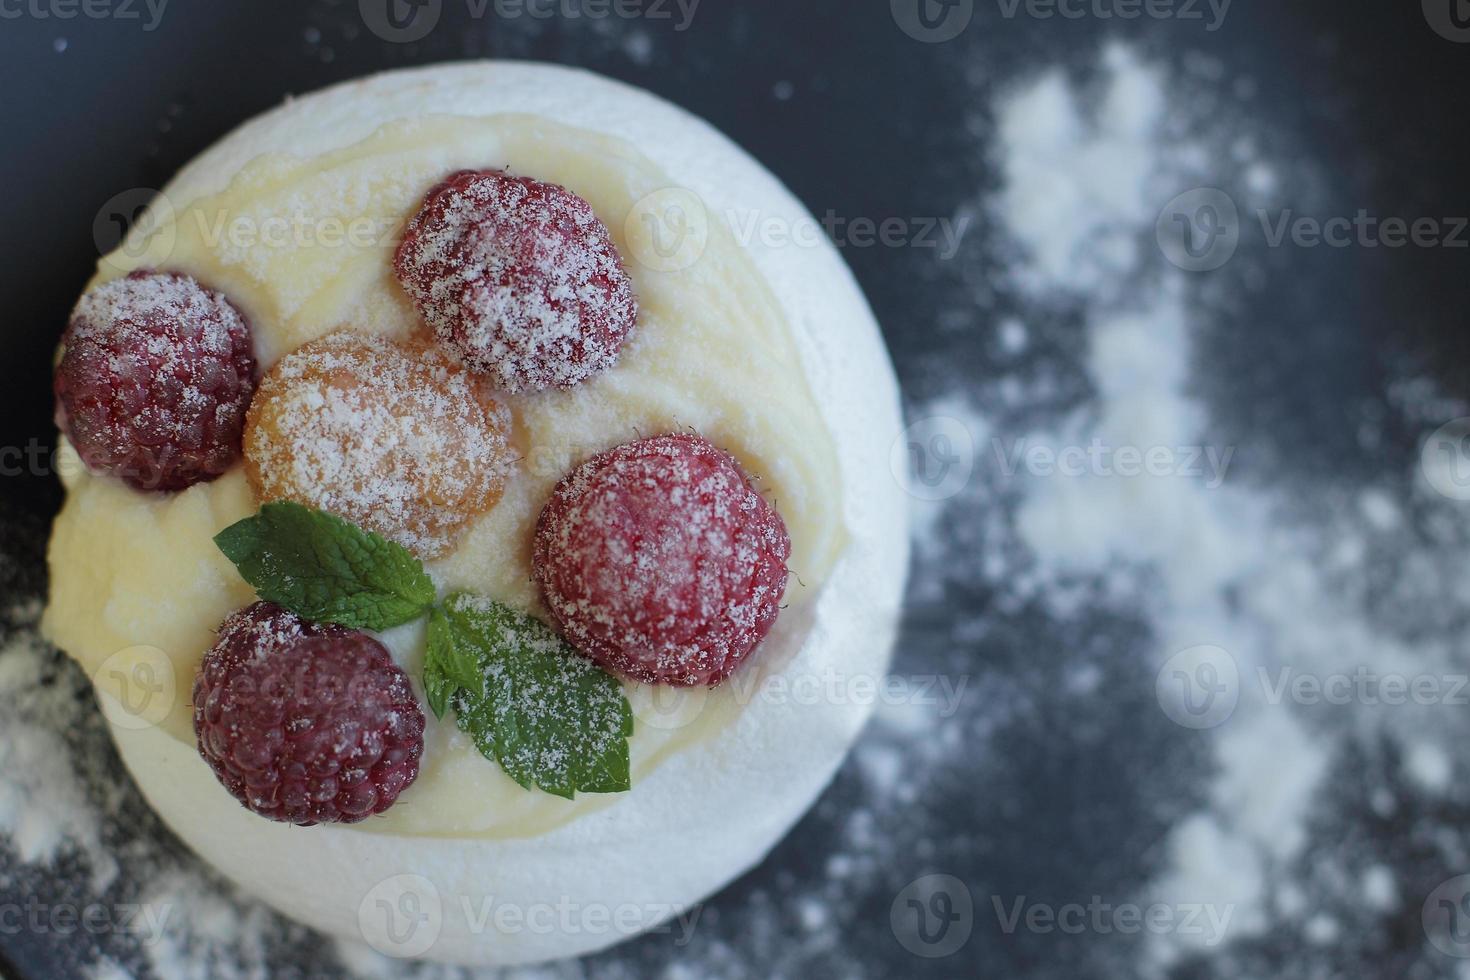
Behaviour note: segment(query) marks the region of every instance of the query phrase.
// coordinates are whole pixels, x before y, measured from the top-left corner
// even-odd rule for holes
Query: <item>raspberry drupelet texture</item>
[[[713,685],[728,677],[769,632],[777,617],[787,581],[791,543],[782,517],[754,488],[734,458],[699,436],[675,433],[626,444],[592,458],[562,480],[541,515],[534,539],[533,568],[549,608],[570,644],[610,671],[640,681],[684,686]]]
[[[322,823],[353,823],[386,811],[418,776],[426,720],[406,676],[379,642],[363,633],[336,626],[312,624],[275,605],[261,602],[229,616],[219,629],[217,643],[206,656],[193,688],[193,722],[199,751],[224,787],[249,810],[273,820],[307,826]]]
[[[572,387],[613,364],[637,317],[637,304],[631,283],[607,228],[586,201],[562,187],[496,171],[462,171],[433,189],[407,228],[394,260],[396,276],[438,338],[471,365],[510,392]]]
[[[507,465],[508,416],[489,393],[487,384],[433,345],[401,345],[385,339],[341,332],[310,342],[281,360],[263,380],[250,412],[244,440],[247,473],[261,501],[290,500],[335,514],[404,545],[423,558],[434,558],[448,550],[464,525],[498,501]]]
[[[59,424],[89,469],[120,478],[134,488],[147,491],[178,491],[222,475],[240,456],[243,423],[255,388],[256,367],[249,327],[241,313],[220,294],[181,274],[140,271],[89,290],[77,303],[63,338],[63,352],[53,378]]]

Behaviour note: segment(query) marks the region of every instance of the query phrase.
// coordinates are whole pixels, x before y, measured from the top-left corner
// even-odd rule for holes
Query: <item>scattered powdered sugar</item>
[[[99,815],[91,805],[81,775],[53,765],[67,757],[70,751],[65,732],[92,705],[78,702],[76,687],[65,681],[35,630],[40,614],[40,601],[28,598],[4,618],[15,625],[0,659],[0,825],[21,863],[53,863],[66,848],[78,851],[87,859],[94,888],[106,889],[118,874],[117,862],[103,844]]]
[[[85,673],[38,636],[39,598],[31,598],[0,616],[0,832],[0,892],[6,897],[6,953],[21,965],[28,961],[9,947],[18,941],[20,955],[46,950],[39,960],[57,973],[39,972],[34,976],[86,975],[94,980],[244,980],[271,975],[264,958],[266,947],[297,939],[306,931],[286,924],[201,868],[150,812],[121,769]],[[15,586],[8,571],[19,556],[0,553],[0,581]]]
[[[997,215],[1019,238],[1029,257],[1014,270],[1019,286],[1041,292],[1056,288],[1095,291],[1122,284],[1126,273],[1137,267],[1142,246],[1137,229],[1152,223],[1159,210],[1151,183],[1162,147],[1155,138],[1165,107],[1157,69],[1137,64],[1123,48],[1112,48],[1106,56],[1112,73],[1096,118],[1086,118],[1062,69],[1052,70],[1013,93],[999,115],[996,134],[1001,151],[999,166],[1005,183],[996,203]]]
[[[139,797],[114,751],[85,673],[38,636],[39,599],[32,597],[0,615],[0,886],[5,917],[5,954],[19,966],[38,964],[31,976],[84,976],[92,980],[270,980],[277,977],[357,977],[390,980],[465,980],[477,974],[457,968],[392,961],[354,944],[322,941],[320,936],[285,919],[216,876],[181,845]],[[584,975],[578,964],[525,972],[523,976],[573,980]],[[19,556],[0,552],[0,583],[15,588],[10,572]]]
[[[507,466],[508,414],[482,390],[480,382],[433,346],[405,346],[383,339],[341,332],[310,343],[282,359],[262,382],[244,435],[247,470],[262,500],[288,499],[333,513],[400,543],[427,559],[445,552],[462,526],[495,503]]]
[[[102,957],[89,968],[86,973],[87,980],[133,980],[132,975],[121,965],[107,957]]]
[[[1339,935],[1334,918],[1283,908],[1277,897],[1300,881],[1334,874],[1307,859],[1322,826],[1339,817],[1330,801],[1353,758],[1382,738],[1402,748],[1406,773],[1424,793],[1451,792],[1456,768],[1447,750],[1465,735],[1454,708],[1357,695],[1344,704],[1292,695],[1297,678],[1330,684],[1356,676],[1444,679],[1455,677],[1470,594],[1454,567],[1470,529],[1464,510],[1428,492],[1416,470],[1384,473],[1358,489],[1322,481],[1287,488],[1234,458],[1252,434],[1227,438],[1201,383],[1201,351],[1215,318],[1231,316],[1216,283],[1169,266],[1154,241],[1155,223],[1171,198],[1192,187],[1235,187],[1242,215],[1270,206],[1290,184],[1242,138],[1222,152],[1224,119],[1196,119],[1178,76],[1116,44],[1106,50],[1095,87],[1079,88],[1061,68],[1047,69],[1005,94],[996,106],[997,160],[1005,182],[990,202],[1012,244],[1014,261],[997,279],[1031,321],[1055,332],[1059,314],[1081,325],[1077,358],[1086,392],[1057,411],[1053,392],[1012,379],[953,378],[954,390],[921,406],[920,415],[958,418],[974,434],[976,461],[999,468],[919,524],[921,565],[942,568],[952,581],[981,576],[997,590],[996,609],[1010,612],[1038,602],[1062,623],[1103,608],[1144,617],[1151,638],[1150,669],[1160,676],[1153,711],[1180,712],[1174,682],[1217,683],[1234,710],[1198,725],[1186,714],[1172,737],[1207,739],[1213,759],[1200,809],[1174,822],[1163,845],[1166,863],[1139,898],[1178,908],[1197,902],[1233,912],[1226,936],[1177,930],[1150,938],[1155,971],[1221,949],[1241,949],[1268,932],[1324,945]],[[1061,459],[1069,450],[1097,446],[1165,449],[1172,471],[1131,476],[1095,465],[1079,473],[1028,470],[1016,445]],[[1399,885],[1380,863],[1364,876],[1339,884],[1371,909],[1396,909]],[[1427,406],[1425,432],[1463,412],[1420,383],[1406,399]],[[999,325],[998,345],[1008,356],[1024,352],[1034,331],[1013,318]],[[1340,854],[1336,878],[1372,855]],[[1440,881],[1456,874],[1452,848],[1445,848]],[[1248,277],[1251,257],[1242,256],[1232,271]],[[1199,473],[1185,473],[1185,453],[1197,460]]]

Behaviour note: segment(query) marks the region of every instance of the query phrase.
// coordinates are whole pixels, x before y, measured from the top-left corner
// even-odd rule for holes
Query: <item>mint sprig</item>
[[[459,727],[471,736],[477,748],[527,790],[535,788],[570,799],[578,792],[611,793],[631,788],[628,741],[633,731],[633,713],[618,681],[572,649],[547,624],[488,599],[462,593],[437,604],[435,587],[420,561],[407,549],[340,518],[291,502],[265,504],[259,513],[219,532],[214,541],[261,597],[312,621],[380,632],[429,615],[423,681],[429,707],[439,719],[452,707]]]
[[[281,605],[308,620],[379,632],[418,619],[433,607],[437,592],[419,560],[407,549],[333,515],[290,502],[264,504],[259,513],[227,528],[214,537],[217,545],[262,599]]]
[[[577,792],[618,793],[630,789],[629,737],[633,731],[633,712],[617,680],[575,652],[552,630],[537,619],[477,596],[461,594],[448,598],[431,623],[430,651],[424,681],[441,691],[453,686],[459,688],[451,698],[459,727],[469,734],[483,755],[494,760],[519,784],[571,799]],[[472,668],[469,657],[475,657],[478,670]]]

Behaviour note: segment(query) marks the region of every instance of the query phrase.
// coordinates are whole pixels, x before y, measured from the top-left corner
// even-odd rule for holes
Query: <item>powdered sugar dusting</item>
[[[381,643],[364,633],[336,626],[312,624],[271,603],[259,602],[230,616],[219,630],[219,640],[204,659],[193,688],[193,722],[199,751],[220,782],[242,805],[265,818],[306,826],[327,822],[354,823],[386,811],[417,778],[423,747],[424,716],[406,674],[397,666]]]
[[[182,275],[141,272],[102,284],[84,293],[73,310],[73,320],[78,321],[76,339],[113,337],[127,324],[169,319],[177,321],[179,335],[196,343],[201,351],[216,356],[227,356],[234,350],[235,337],[244,327],[243,317],[219,293],[204,289],[193,279]],[[149,353],[159,357],[177,357],[177,348],[165,344],[162,338],[150,338]]]
[[[607,229],[584,200],[560,187],[494,172],[457,174],[430,193],[421,211],[411,222],[395,259],[397,275],[438,337],[477,370],[487,373],[510,392],[572,386],[611,366],[638,313],[632,288]]]
[[[1124,652],[1150,683],[1161,656],[1205,639],[1228,646],[1246,677],[1277,654],[1313,672],[1349,663],[1407,664],[1418,673],[1461,662],[1451,643],[1465,624],[1465,517],[1401,471],[1362,491],[1318,476],[1287,494],[1268,491],[1249,471],[1208,494],[1182,480],[1173,492],[1127,478],[1087,479],[1080,493],[1056,479],[979,480],[930,523],[922,540],[919,597],[949,594],[982,610],[972,620],[932,623],[922,602],[911,613],[910,645],[933,629],[936,648],[956,651],[947,676],[963,672],[986,682],[958,720],[915,705],[884,708],[855,762],[803,831],[774,855],[771,873],[736,887],[698,947],[657,955],[639,946],[633,964],[565,964],[537,975],[647,975],[663,966],[670,977],[891,974],[851,949],[848,937],[876,932],[887,949],[887,903],[912,875],[955,867],[975,894],[976,932],[960,955],[937,964],[905,961],[915,971],[1030,959],[1039,975],[1148,977],[1174,965],[1175,976],[1351,976],[1356,957],[1395,943],[1401,966],[1378,976],[1444,976],[1456,972],[1444,957],[1415,958],[1421,868],[1440,874],[1465,868],[1457,722],[1401,710],[1312,711],[1249,703],[1218,731],[1198,735],[1200,798],[1173,772],[1183,731],[1151,744],[1120,741],[1158,713],[1151,689],[1126,704],[1097,682],[1092,609],[1100,605],[1140,619],[1142,636]],[[1020,317],[1033,352],[1080,347],[1081,394],[1056,384],[1069,367],[952,376],[937,405],[984,437],[1032,433],[1047,446],[1191,431],[1208,440],[1213,411],[1197,389],[1207,350],[1198,286],[1156,266],[1135,179],[1187,186],[1198,178],[1165,162],[1185,155],[1228,171],[1234,158],[1196,138],[1171,143],[1156,126],[1117,126],[1095,109],[1130,87],[1164,109],[1153,119],[1169,125],[1179,79],[1126,48],[1114,48],[1103,65],[1101,90],[1078,90],[1061,70],[1044,70],[995,103],[1016,141],[1056,119],[1013,112],[1041,83],[1075,127],[1045,172],[1060,186],[1099,186],[1094,176],[1065,165],[1068,155],[1096,162],[1098,144],[1116,143],[1143,163],[1117,172],[1120,201],[1091,199],[1047,224],[1027,218],[1025,168],[1005,164],[1006,187],[993,203],[997,226],[1025,249],[995,279],[1024,300]],[[1055,901],[1084,901],[1142,855],[1163,865],[1138,898],[1229,904],[1237,909],[1225,942],[1209,949],[1178,935],[1140,937],[1158,956],[1153,966],[1133,962],[1126,936],[996,935],[990,898],[1018,868],[1026,891],[1049,869],[1065,887]],[[1117,860],[1076,870],[1068,850],[1006,853],[1018,841],[1049,839],[1017,829],[1041,820],[1079,838],[1107,817],[1105,802],[1080,791],[1074,810],[1026,794],[1038,760],[1080,782],[1117,756],[1136,749],[1120,773],[1145,785],[1170,824],[1166,834],[1103,843]],[[1406,418],[1425,431],[1467,409],[1410,376],[1397,386]],[[459,970],[398,964],[340,943],[346,969],[372,976],[452,977]],[[263,943],[246,903],[240,913],[239,960],[221,956],[216,977],[232,976],[227,961],[267,971],[249,952]],[[1359,780],[1371,787],[1367,823],[1330,812]],[[970,660],[1005,656],[1007,633],[1025,655],[992,671]],[[1042,251],[1103,271],[1067,279],[1065,260],[1047,269]],[[1409,871],[1382,863],[1403,827]],[[1199,546],[1173,557],[1157,540],[1180,533]],[[1027,687],[1028,678],[1063,660],[1055,686]],[[1281,971],[1263,963],[1262,947],[1272,956],[1302,957],[1300,969]],[[959,831],[932,815],[947,806],[972,821]],[[1305,524],[1281,511],[1305,500],[1318,509]],[[1238,160],[1252,175],[1273,171],[1273,161]],[[159,976],[210,976],[209,967],[193,967]],[[1076,243],[1104,241],[1105,261]],[[1015,146],[1008,138],[996,150],[1008,162]]]
[[[54,765],[70,755],[65,732],[91,704],[78,704],[73,686],[59,682],[45,646],[34,631],[40,612],[39,602],[29,598],[5,617],[18,625],[0,657],[0,825],[22,863],[52,863],[69,850],[79,851],[90,864],[93,888],[106,889],[119,872],[116,860],[103,845],[100,819],[89,803],[87,789],[79,774]]]
[[[1429,794],[1458,795],[1452,747],[1464,739],[1456,708],[1390,702],[1375,687],[1346,700],[1299,700],[1289,684],[1298,679],[1327,683],[1360,675],[1441,680],[1456,677],[1468,595],[1463,576],[1444,570],[1470,532],[1466,512],[1427,492],[1416,470],[1383,472],[1353,488],[1317,474],[1281,490],[1261,471],[1232,472],[1236,444],[1221,436],[1220,405],[1203,397],[1211,322],[1235,311],[1216,289],[1248,280],[1253,257],[1242,253],[1226,271],[1191,278],[1166,262],[1153,243],[1155,224],[1170,198],[1191,187],[1229,187],[1246,224],[1293,186],[1277,162],[1258,157],[1255,136],[1222,133],[1221,118],[1196,117],[1179,78],[1125,46],[1106,49],[1093,87],[1079,88],[1061,67],[1043,69],[1003,95],[994,108],[1002,186],[987,202],[1009,239],[1011,260],[993,284],[1018,302],[1027,331],[1078,354],[1079,395],[1058,407],[1055,392],[1016,378],[951,377],[951,390],[920,410],[959,418],[977,438],[977,460],[999,470],[955,499],[919,542],[924,561],[950,583],[981,581],[995,593],[994,613],[960,628],[983,635],[1038,604],[1055,623],[1083,623],[1100,614],[1141,619],[1148,635],[1136,652],[1147,657],[1146,712],[1169,713],[1170,658],[1208,644],[1230,672],[1233,713],[1195,730],[1166,727],[1170,747],[1197,738],[1208,754],[1197,802],[1186,795],[1193,781],[1161,767],[1176,754],[1156,742],[1140,760],[1157,773],[1160,810],[1193,809],[1167,825],[1161,864],[1136,898],[1176,909],[1202,904],[1230,915],[1225,934],[1174,929],[1149,938],[1145,960],[1116,975],[1254,976],[1281,951],[1347,941],[1344,914],[1364,928],[1352,941],[1365,959],[1386,955],[1372,945],[1390,933],[1407,966],[1418,938],[1418,893],[1406,903],[1414,934],[1373,918],[1398,908],[1404,881],[1381,862],[1400,843],[1378,823]],[[1167,447],[1177,465],[1184,451],[1197,452],[1201,474],[1029,473],[1008,452],[1019,444],[1055,454],[1081,446]],[[1406,404],[1384,406],[1426,433],[1465,410],[1416,379],[1396,386]],[[1423,889],[1463,870],[1463,847],[1449,835],[1432,847]],[[1372,808],[1366,815],[1341,813],[1338,801],[1362,782]],[[1042,696],[1065,704],[1071,685],[1090,684],[1085,666]],[[1348,975],[1302,953],[1300,975]],[[1006,357],[1017,354],[1016,329],[1005,328],[997,340]],[[1301,328],[1285,316],[1273,330]],[[1402,781],[1391,759],[1405,755]],[[1140,866],[1153,855],[1127,852]],[[868,771],[891,769],[879,758]]]
[[[280,920],[262,927],[257,904],[241,901],[236,893],[205,875],[201,894],[194,894],[189,882],[167,881],[168,894],[177,894],[185,906],[198,912],[197,921],[181,927],[181,942],[171,943],[156,956],[117,959],[132,973],[176,977],[201,976],[215,977],[284,975],[331,976],[342,973],[319,937],[280,927]],[[623,951],[623,962],[606,959],[596,966],[572,964],[532,972],[536,976],[573,976],[591,971],[602,977],[649,975],[668,965],[671,974],[698,976],[737,973],[747,961],[739,945],[732,940],[729,945],[719,940],[706,944],[713,954],[707,957],[701,950],[657,949],[656,958],[643,956],[636,948]],[[863,375],[875,382],[869,392],[870,403],[879,402],[883,410],[872,414],[886,418],[889,399],[888,378],[871,347],[869,319],[847,283],[833,270],[831,282],[825,265],[810,266],[820,274],[812,284],[817,295],[834,300],[836,310],[850,310],[852,317],[845,322],[859,325],[862,332]],[[659,125],[679,137],[687,136],[692,149],[706,145],[715,160],[728,151],[696,126],[675,120],[676,125]],[[460,971],[447,968],[382,963],[382,972],[391,975],[436,976],[460,976]],[[763,190],[758,169],[735,157],[735,175],[743,185],[748,179],[757,190]],[[135,839],[138,847],[151,847],[171,839],[156,823]],[[748,835],[768,840],[763,827],[753,827],[741,820],[745,826],[732,828],[732,839]],[[885,568],[874,578],[885,598],[898,573]],[[619,105],[615,90],[606,100],[596,91],[592,107]],[[718,869],[723,853],[711,848],[703,860]],[[667,938],[654,937],[642,945],[645,951],[653,951],[656,944],[668,945]],[[138,872],[144,880],[160,880],[156,866]],[[348,963],[351,969],[366,969],[366,957],[356,956]],[[524,858],[527,869],[534,871],[537,853],[534,849]],[[806,440],[811,446],[806,451],[820,455],[820,440]],[[628,103],[635,109],[630,115],[641,116],[643,103]],[[775,193],[766,191],[783,209],[786,205]],[[830,749],[821,755],[835,760],[837,749]],[[319,887],[330,891],[334,883],[327,879]],[[218,915],[221,904],[234,914]],[[874,643],[870,660],[880,659]],[[592,861],[588,865],[601,869],[602,861]],[[704,785],[703,774],[696,772],[700,787]],[[739,381],[735,381],[732,394],[738,395]],[[833,323],[843,323],[843,317],[835,317]],[[262,950],[270,950],[264,957],[256,955]],[[551,88],[561,83],[553,77]],[[802,791],[802,803],[809,793]]]
[[[790,541],[778,514],[752,487],[733,459],[697,436],[673,435],[627,444],[588,460],[559,484],[537,527],[534,565],[549,606],[573,644],[613,671],[652,683],[709,684],[726,677],[772,627],[785,588]]]
[[[226,298],[186,276],[142,271],[97,286],[81,296],[69,323],[55,383],[63,424],[76,449],[91,468],[118,476],[137,489],[173,491],[219,476],[237,460],[244,418],[254,389],[255,365],[249,329],[242,315]]]
[[[0,893],[5,894],[7,955],[36,948],[52,970],[37,976],[86,976],[94,980],[264,980],[277,975],[344,976],[333,947],[218,878],[172,836],[139,796],[114,752],[86,675],[70,660],[44,642],[37,632],[40,598],[29,596],[0,613],[0,855]],[[440,967],[422,972],[389,962],[390,976],[454,978],[459,972]],[[7,580],[13,555],[0,553],[0,578]]]
[[[481,661],[486,696],[483,700],[461,691],[454,701],[458,724],[471,734],[483,754],[498,760],[516,780],[571,798],[578,791],[610,791],[603,769],[613,759],[626,771],[628,757],[626,743],[633,721],[620,686],[590,661],[572,652],[550,627],[536,619],[475,595],[459,594],[452,599],[446,612],[472,625],[480,636],[495,639],[498,655]]]
[[[399,345],[386,340],[343,332],[316,341],[285,357],[264,380],[251,412],[245,439],[247,470],[263,501],[286,499],[331,512],[404,545],[423,557],[434,557],[447,550],[466,523],[495,504],[507,467],[508,416],[471,375],[433,347]]]

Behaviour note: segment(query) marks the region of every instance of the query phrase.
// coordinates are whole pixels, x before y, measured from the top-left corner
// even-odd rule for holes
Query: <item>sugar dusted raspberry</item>
[[[244,439],[247,473],[261,501],[290,500],[335,514],[404,545],[421,557],[430,559],[447,551],[464,525],[498,501],[507,460],[508,417],[487,391],[487,385],[435,346],[409,345],[343,332],[311,342],[281,360],[264,378],[251,409]]]
[[[607,229],[586,201],[562,187],[495,171],[457,173],[431,191],[408,227],[394,259],[397,277],[439,339],[460,354],[466,362],[512,392],[574,386],[613,364],[638,314],[632,286]]]
[[[717,684],[734,670],[769,632],[777,617],[786,582],[790,542],[784,522],[774,508],[757,493],[734,459],[699,436],[675,433],[619,446],[586,462],[562,480],[540,517],[534,541],[533,567],[549,608],[570,643],[607,669],[640,681],[688,686]]]
[[[63,338],[63,354],[53,377],[59,424],[85,463],[95,471],[114,475],[138,490],[177,491],[220,476],[238,459],[245,416],[255,385],[255,363],[249,327],[241,313],[220,294],[181,274],[140,271],[89,290],[76,305]]]
[[[273,820],[307,826],[320,823],[353,823],[386,811],[418,776],[426,721],[408,679],[379,642],[361,632],[309,623],[277,606],[262,601],[232,615],[220,626],[217,642],[205,658],[193,688],[193,717],[198,749],[225,788],[247,808]]]

